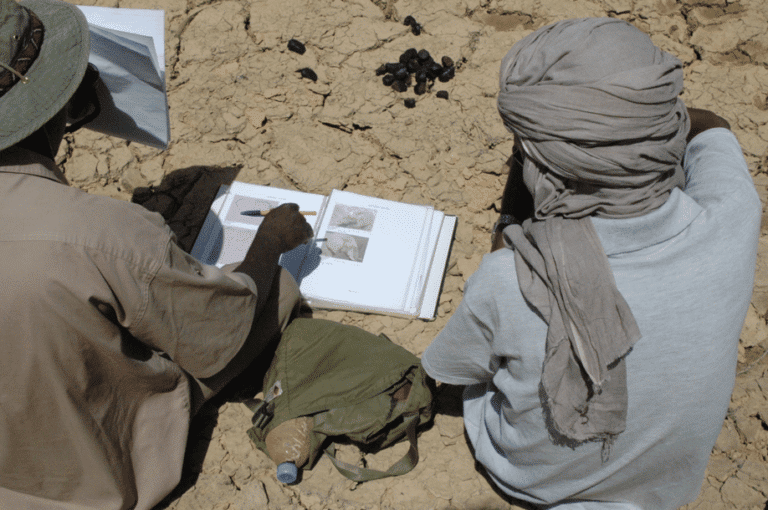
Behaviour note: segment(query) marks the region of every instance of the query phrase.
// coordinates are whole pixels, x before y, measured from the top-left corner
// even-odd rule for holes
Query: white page
[[[229,188],[219,209],[214,212],[214,206],[209,214],[198,238],[199,243],[204,235],[208,238],[205,248],[201,248],[199,258],[202,262],[220,267],[228,264],[242,262],[264,217],[245,216],[240,213],[247,210],[263,210],[273,208],[285,203],[297,203],[302,211],[316,212],[320,214],[304,216],[315,231],[325,200],[325,196],[266,186],[235,182]],[[298,280],[298,273],[307,252],[314,244],[309,243],[298,247],[281,255],[280,264]],[[310,254],[314,253],[319,259],[319,249],[313,249]]]
[[[334,190],[329,199],[326,212],[318,232],[318,237],[325,240],[318,243],[322,251],[320,264],[309,271],[302,270],[301,290],[311,304],[322,306],[329,304],[347,305],[362,308],[403,313],[423,230],[431,211],[429,207],[406,204]]]
[[[415,278],[411,286],[411,294],[410,299],[405,309],[407,313],[417,315],[420,309],[427,279],[435,251],[438,238],[444,217],[444,213],[432,210],[431,221],[429,230],[425,231],[425,235],[421,242],[421,258],[417,267],[414,273]]]
[[[230,185],[222,185],[217,192],[216,197],[212,203],[207,215],[190,253],[196,259],[206,264],[215,265],[217,257],[212,257],[212,253],[219,253],[220,251],[222,229],[218,215],[223,205]]]
[[[435,221],[442,218],[436,218],[434,209],[430,207],[430,213],[427,217],[422,235],[419,241],[419,247],[413,269],[411,278],[408,289],[408,296],[403,309],[407,314],[415,314],[421,301],[421,297],[423,293],[424,284],[434,248],[430,243],[436,230],[440,225]]]
[[[445,216],[442,223],[431,265],[425,286],[424,295],[422,299],[421,306],[418,316],[423,319],[434,319],[437,307],[439,295],[444,278],[446,268],[457,220],[456,216]]]
[[[102,112],[84,127],[89,129],[161,149],[167,148],[170,138],[170,128],[165,81],[164,26],[164,10],[106,8],[102,7],[79,7],[85,15],[91,32],[91,44],[89,61],[98,68],[103,86],[96,88]]]
[[[164,27],[164,10],[143,9],[113,8],[80,5],[76,6],[83,12],[89,25],[97,26],[102,28],[135,34],[152,38],[157,60],[163,63],[160,70],[160,76],[164,78],[165,71],[164,66],[165,61],[164,44]]]
[[[94,36],[98,38],[105,38],[119,46],[121,50],[119,57],[115,59],[113,54],[109,55],[111,63],[119,62],[122,67],[130,70],[135,77],[159,90],[164,90],[165,85],[163,75],[157,56],[153,48],[154,44],[152,37],[133,34],[94,26],[90,26],[93,50]],[[89,61],[95,52],[89,56]]]

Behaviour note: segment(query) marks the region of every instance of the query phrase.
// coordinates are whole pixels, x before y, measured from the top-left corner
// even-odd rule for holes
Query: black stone
[[[410,48],[400,55],[399,59],[400,63],[405,64],[409,61],[415,58],[417,58],[418,54],[417,50],[414,48]]]
[[[426,70],[427,69],[434,64],[435,64],[435,62],[431,56],[430,57],[422,62],[421,63],[421,67]]]
[[[409,74],[408,70],[406,69],[400,69],[394,73],[395,79],[398,80],[403,81],[408,78]]]
[[[427,90],[427,83],[425,82],[419,82],[415,85],[414,90],[414,91],[417,95],[421,95],[424,94]]]
[[[289,50],[299,54],[304,54],[306,50],[305,45],[299,41],[295,39],[290,39],[287,45]]]
[[[448,92],[444,90],[441,90],[436,93],[436,97],[446,99],[446,101],[449,97],[449,96]]]
[[[415,19],[411,16],[409,15],[408,17],[407,15],[403,21],[403,24],[407,26],[411,26],[416,23]]]
[[[427,67],[427,71],[429,79],[433,79],[433,80],[443,72],[443,69],[441,65],[435,62],[434,62]]]
[[[413,34],[413,35],[418,36],[421,34],[422,27],[420,24],[416,23],[415,23],[411,26],[411,30]]]
[[[417,71],[421,68],[421,64],[417,58],[415,58],[409,61],[408,60],[407,67],[408,71],[412,72],[416,72]]]
[[[379,76],[386,74],[388,72],[387,69],[387,64],[382,64],[376,71],[376,75]]]
[[[451,58],[447,56],[443,56],[441,60],[442,65],[447,68],[449,67],[453,67],[454,63],[452,59]]]
[[[392,87],[395,91],[400,92],[404,92],[407,90],[408,86],[402,81],[395,81],[392,85]]]
[[[450,68],[446,68],[439,74],[438,78],[440,82],[447,82],[452,79],[455,75],[455,71],[453,67],[448,67]]]
[[[405,69],[405,65],[398,62],[399,63],[389,63],[385,64],[386,70],[386,72],[394,74],[396,72],[400,69]]]
[[[408,108],[414,108],[416,104],[415,99],[411,98],[410,98],[404,100],[404,105]]]
[[[389,86],[393,84],[395,81],[395,76],[391,74],[387,74],[383,77],[382,81],[385,86]]]
[[[313,81],[314,82],[316,82],[318,78],[315,72],[310,68],[303,68],[297,71],[298,72],[299,72],[303,78],[309,79]]]
[[[430,56],[429,52],[425,49],[421,49],[418,53],[418,59],[423,63],[429,60]]]
[[[422,68],[417,71],[414,75],[415,81],[418,83],[422,83],[426,82],[428,78],[428,74],[427,70]]]

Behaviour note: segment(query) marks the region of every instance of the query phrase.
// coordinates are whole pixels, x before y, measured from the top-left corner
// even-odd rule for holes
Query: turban
[[[590,217],[624,218],[642,215],[663,205],[673,188],[684,186],[681,162],[690,125],[686,108],[678,96],[683,86],[682,64],[677,58],[657,48],[645,34],[622,20],[610,18],[589,18],[562,21],[539,29],[516,43],[501,62],[498,108],[506,128],[515,134],[524,151],[523,179],[534,199],[534,215],[521,224],[508,227],[504,233],[506,244],[515,251],[516,272],[523,297],[549,324],[540,392],[548,426],[555,442],[572,446],[588,441],[603,440],[603,459],[607,458],[613,439],[626,427],[627,391],[625,358],[641,335],[632,312],[617,288],[608,260]]]

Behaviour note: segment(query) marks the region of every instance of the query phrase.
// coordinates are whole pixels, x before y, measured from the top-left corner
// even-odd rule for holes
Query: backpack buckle
[[[274,406],[264,400],[252,409],[254,414],[251,420],[253,425],[258,428],[263,429],[271,420],[274,416]]]
[[[274,416],[274,406],[271,401],[282,394],[281,380],[277,380],[269,390],[265,392],[265,397],[263,400],[253,399],[243,403],[254,413],[251,421],[254,426],[262,430],[271,420]]]

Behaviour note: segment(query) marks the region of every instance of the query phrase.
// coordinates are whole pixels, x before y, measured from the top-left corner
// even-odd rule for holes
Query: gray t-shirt
[[[734,384],[739,335],[751,298],[762,207],[737,140],[729,130],[718,128],[697,135],[688,146],[685,157],[686,190],[674,189],[665,205],[641,218],[592,220],[607,255],[619,289],[634,314],[642,336],[626,359],[629,398],[626,430],[616,438],[608,462],[601,463],[601,443],[588,443],[573,449],[551,443],[538,399],[547,325],[526,303],[518,287],[513,250],[504,248],[485,256],[477,272],[466,282],[463,301],[445,327],[423,354],[422,362],[428,374],[440,382],[467,386],[464,396],[464,422],[477,457],[503,492],[534,503],[563,503],[561,509],[673,509],[692,501],[698,495],[710,453],[719,433]]]

